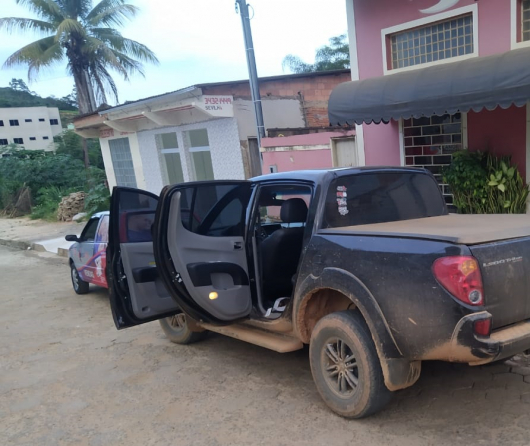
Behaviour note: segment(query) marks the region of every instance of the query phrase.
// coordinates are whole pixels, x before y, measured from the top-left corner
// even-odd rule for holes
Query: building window
[[[14,138],[14,143],[17,144],[24,144],[23,139],[24,138]]]
[[[32,119],[25,119],[25,122],[28,123],[32,122]]]
[[[396,69],[419,65],[471,54],[474,52],[473,15],[469,14],[448,20],[409,30],[390,35],[391,51],[391,68]]]
[[[0,126],[4,126],[4,124],[3,120],[0,120]]]
[[[6,139],[0,139],[0,146],[3,146],[8,145],[8,140]]]
[[[521,17],[522,21],[521,25],[522,35],[522,41],[530,41],[530,0],[521,0]]]
[[[161,163],[163,167],[164,184],[175,184],[184,182],[184,179],[180,151],[178,147],[177,135],[174,131],[169,133],[162,133],[154,135],[157,148],[159,151]]]
[[[423,167],[432,172],[440,185],[441,190],[448,205],[452,205],[452,196],[448,186],[442,181],[442,169],[451,163],[453,152],[463,149],[462,138],[462,120],[461,113],[451,115],[435,116],[404,120],[403,129],[405,160],[406,166]]]
[[[58,119],[50,119],[50,124],[53,125],[58,125]]]
[[[43,139],[43,140],[47,140],[50,138],[48,136],[44,136]]]
[[[31,141],[35,141],[36,139],[36,137],[31,137],[29,138]]]
[[[45,122],[45,119],[43,118],[39,118],[39,122]]]
[[[214,175],[211,154],[209,144],[208,134],[206,129],[201,129],[199,130],[194,130],[186,132],[189,144],[189,150],[193,169],[195,177],[195,180],[200,181],[214,180]]]
[[[17,120],[9,120],[10,126],[19,126],[19,121]]]
[[[137,186],[131,152],[128,138],[120,138],[109,141],[110,152],[117,185],[122,186],[136,188]]]

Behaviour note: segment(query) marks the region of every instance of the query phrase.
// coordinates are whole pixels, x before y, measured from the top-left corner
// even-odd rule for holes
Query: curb
[[[0,245],[2,245],[19,249],[23,250],[32,249],[32,244],[29,243],[24,241],[18,240],[17,240],[0,239]]]
[[[47,251],[43,245],[36,243],[31,243],[26,241],[18,240],[0,239],[0,245],[6,246],[22,250],[33,250],[39,252],[43,252],[53,254],[64,258],[68,258],[69,254],[69,249],[59,248],[57,253]]]

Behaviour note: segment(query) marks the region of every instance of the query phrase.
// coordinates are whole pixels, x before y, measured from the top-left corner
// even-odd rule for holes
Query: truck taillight
[[[483,285],[479,266],[475,258],[470,256],[450,256],[440,258],[435,261],[432,268],[434,275],[440,284],[451,294],[459,300],[468,305],[477,306],[483,305],[484,301]]]

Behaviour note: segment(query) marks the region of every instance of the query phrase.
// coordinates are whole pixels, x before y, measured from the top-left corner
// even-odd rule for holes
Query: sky
[[[136,19],[120,30],[125,37],[141,42],[155,52],[160,62],[159,66],[145,65],[145,79],[138,75],[132,77],[130,82],[123,81],[116,73],[114,78],[118,86],[120,103],[175,90],[200,83],[245,79],[248,75],[240,16],[235,12],[235,0],[128,0],[141,9]],[[298,55],[307,62],[313,63],[316,48],[328,43],[330,37],[345,33],[347,29],[345,0],[247,0],[254,12],[251,22],[259,77],[290,73],[282,69],[282,59],[288,54]],[[0,87],[6,87],[12,78],[21,78],[27,82],[27,69],[23,68],[7,69],[1,66],[11,54],[25,45],[40,38],[39,34],[7,34],[4,30],[0,32]],[[37,81],[28,84],[29,88],[42,96],[54,95],[60,98],[72,92],[73,80],[66,75],[65,65],[58,65],[55,69],[41,73]],[[33,17],[27,10],[16,4],[15,0],[0,0],[0,17]]]

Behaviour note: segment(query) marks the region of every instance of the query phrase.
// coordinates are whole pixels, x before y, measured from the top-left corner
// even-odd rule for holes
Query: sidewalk
[[[64,236],[68,234],[74,234],[79,235],[86,222],[79,223],[75,222],[48,222],[40,220],[32,220],[26,217],[18,218],[6,218],[2,217],[0,220],[0,245],[5,245],[15,247],[21,249],[32,249],[38,251],[61,255],[67,257],[68,253],[68,249],[72,243],[65,241]]]

